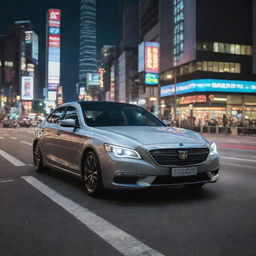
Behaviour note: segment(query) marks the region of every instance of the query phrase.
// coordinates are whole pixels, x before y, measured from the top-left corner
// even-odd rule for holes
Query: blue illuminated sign
[[[145,84],[150,85],[157,85],[159,81],[159,76],[158,74],[150,73],[146,73],[145,76]]]
[[[176,95],[183,94],[197,92],[219,92],[242,93],[256,93],[256,81],[250,81],[228,80],[206,79],[200,79],[196,80],[192,80],[176,84]],[[162,86],[160,90],[160,97],[172,96],[174,93],[175,87],[174,89],[174,84],[170,84],[172,85]]]
[[[60,28],[56,27],[49,27],[49,34],[53,34],[58,35],[60,34]]]

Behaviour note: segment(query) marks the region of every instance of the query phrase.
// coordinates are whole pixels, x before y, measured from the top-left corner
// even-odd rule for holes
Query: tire
[[[85,155],[83,165],[83,180],[85,189],[89,195],[94,196],[98,196],[102,194],[104,190],[103,186],[101,173],[99,161],[96,155],[93,151],[88,151]]]
[[[195,189],[193,190],[200,189],[206,184],[204,183],[196,183],[198,184],[193,184],[185,185],[185,188],[190,189]]]
[[[33,151],[34,167],[35,172],[36,172],[40,173],[45,171],[46,169],[43,165],[41,149],[39,143],[37,142],[34,147]]]

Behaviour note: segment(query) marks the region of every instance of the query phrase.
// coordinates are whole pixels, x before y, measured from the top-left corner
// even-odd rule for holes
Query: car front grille
[[[171,166],[176,165],[174,166],[189,165],[194,165],[202,163],[207,159],[209,153],[209,149],[207,148],[176,148],[172,149],[162,149],[150,150],[149,153],[158,164],[164,166]],[[186,152],[187,158],[185,159],[180,159],[180,151]]]

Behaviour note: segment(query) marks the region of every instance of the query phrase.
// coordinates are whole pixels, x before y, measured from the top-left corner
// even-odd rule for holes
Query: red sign
[[[155,46],[146,46],[145,49],[145,71],[148,73],[158,73],[159,71],[159,48]]]
[[[51,27],[60,27],[61,11],[57,9],[51,9],[49,10],[48,11],[48,26]]]
[[[49,47],[60,47],[60,35],[56,35],[50,34],[48,37]]]
[[[207,102],[207,98],[206,95],[193,95],[195,96],[191,96],[181,97],[180,100],[180,104],[184,104],[199,103],[205,103]]]
[[[105,72],[104,68],[99,68],[98,71],[100,75],[100,86],[98,87],[103,88],[104,86],[104,74]]]

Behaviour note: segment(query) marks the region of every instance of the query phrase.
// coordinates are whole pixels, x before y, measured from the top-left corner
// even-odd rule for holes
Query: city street
[[[201,190],[190,190],[182,188],[154,189],[139,191],[109,191],[101,198],[90,197],[83,189],[81,181],[62,173],[52,170],[39,174],[34,172],[32,154],[33,128],[0,128],[0,256],[59,255],[64,256],[77,255],[133,255],[201,256],[239,255],[248,256],[256,255],[256,137],[205,135],[208,139],[216,141],[221,158],[221,177],[217,183],[205,185]]]

